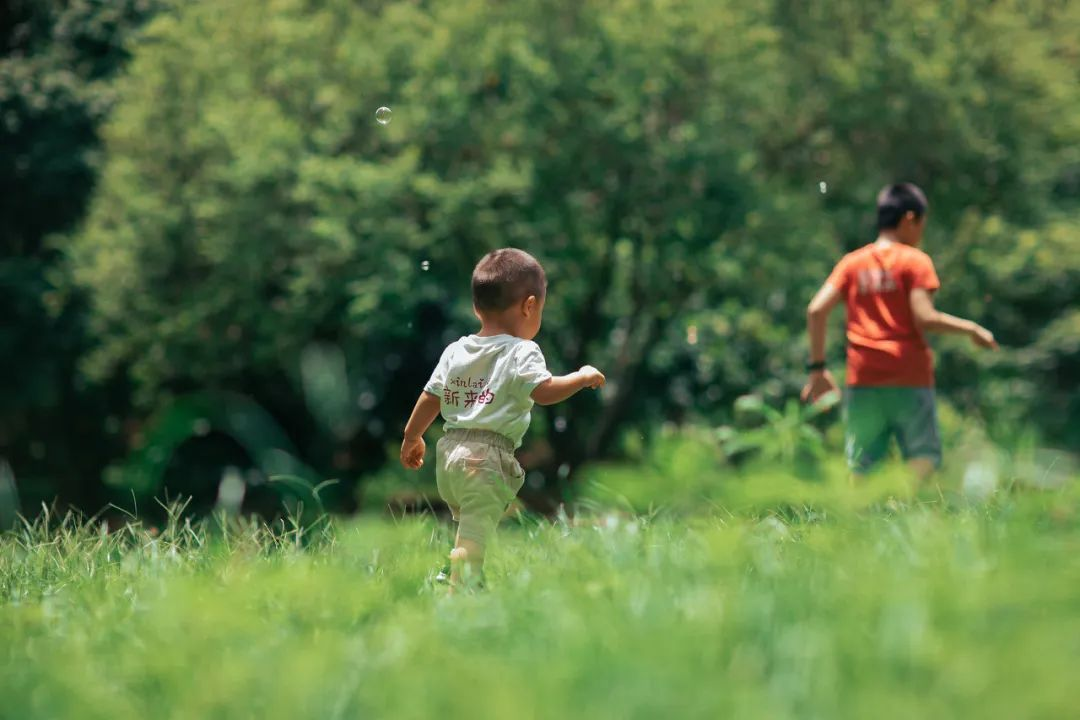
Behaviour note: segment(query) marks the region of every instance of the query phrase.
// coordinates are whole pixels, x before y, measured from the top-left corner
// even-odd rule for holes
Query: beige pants
[[[455,430],[451,429],[438,441],[436,451],[436,480],[440,495],[449,506],[455,519],[459,522],[458,538],[470,540],[483,548],[511,502],[523,485],[524,472],[513,454],[513,443],[505,436],[486,430]]]

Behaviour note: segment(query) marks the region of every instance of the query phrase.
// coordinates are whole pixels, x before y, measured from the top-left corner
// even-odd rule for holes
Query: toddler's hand
[[[409,469],[419,469],[424,464],[424,457],[426,450],[426,445],[422,435],[413,439],[406,437],[403,441],[400,453],[400,459],[403,466]]]
[[[604,386],[606,379],[602,373],[594,367],[589,365],[585,365],[577,371],[582,378],[584,387],[595,389]]]

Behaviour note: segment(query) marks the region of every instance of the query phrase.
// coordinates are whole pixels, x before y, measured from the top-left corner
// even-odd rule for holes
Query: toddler
[[[480,580],[487,540],[523,484],[524,472],[514,456],[528,427],[533,404],[549,405],[565,400],[584,388],[598,388],[606,382],[603,373],[588,365],[566,376],[552,376],[539,347],[533,340],[540,329],[547,288],[546,274],[537,260],[522,250],[505,247],[483,256],[472,273],[473,310],[482,325],[478,333],[460,338],[446,348],[418,400],[405,429],[400,458],[405,468],[418,469],[423,465],[426,446],[422,436],[441,412],[445,431],[436,448],[436,476],[438,491],[459,524],[454,548],[451,554],[450,590],[460,587],[465,578]]]

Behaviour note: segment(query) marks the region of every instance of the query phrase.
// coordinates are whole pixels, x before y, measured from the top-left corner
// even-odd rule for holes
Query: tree
[[[808,292],[807,275],[788,271],[785,259],[828,242],[814,218],[816,197],[792,198],[761,172],[754,133],[779,120],[772,89],[781,84],[779,38],[754,10],[713,2],[590,4],[519,3],[511,7],[464,0],[427,9],[404,3],[364,12],[345,2],[278,2],[268,22],[248,22],[261,3],[195,4],[154,24],[120,92],[123,100],[107,130],[108,157],[102,187],[73,256],[76,275],[95,297],[95,320],[104,342],[92,362],[99,375],[128,365],[145,402],[191,387],[239,388],[253,394],[282,416],[303,407],[298,397],[273,399],[268,387],[295,386],[300,354],[314,341],[345,348],[356,397],[375,394],[360,430],[397,430],[444,342],[473,328],[466,279],[480,254],[502,244],[524,247],[543,259],[553,280],[544,340],[552,367],[564,371],[589,360],[609,369],[612,391],[599,401],[584,398],[547,416],[546,431],[561,465],[607,453],[626,423],[651,422],[648,394],[665,408],[688,391],[667,373],[686,352],[686,316],[723,302],[740,309],[776,295],[767,280],[785,276]],[[374,123],[373,110],[384,103],[395,110],[387,128]],[[769,335],[767,310],[740,324]],[[649,394],[640,391],[651,361],[656,379]]]
[[[79,301],[64,302],[66,282],[57,261],[61,254],[50,238],[70,230],[81,219],[96,177],[97,128],[111,104],[109,82],[127,58],[126,43],[145,19],[161,4],[155,0],[126,0],[110,3],[76,0],[64,1],[7,2],[0,12],[0,315],[0,455],[11,460],[27,501],[50,500],[57,494],[81,504],[100,502],[96,480],[109,452],[102,421],[108,406],[101,391],[85,387],[78,378],[77,359],[86,343]]]
[[[899,176],[928,184],[934,203],[935,241],[962,227],[972,210],[992,205],[1018,227],[1036,227],[1057,206],[1053,188],[1067,186],[1072,122],[1056,122],[1052,113],[1074,109],[1075,56],[1063,71],[1051,66],[1068,48],[1068,32],[1054,29],[1049,45],[1039,39],[1067,10],[990,2],[967,11],[896,1],[879,10],[849,3],[827,8],[776,2],[622,0],[617,3],[455,0],[442,3],[242,0],[230,3],[190,2],[152,23],[119,89],[120,102],[105,131],[107,164],[84,230],[70,250],[72,272],[93,299],[93,326],[101,341],[86,365],[95,377],[129,376],[146,412],[175,394],[196,389],[237,390],[257,399],[284,423],[305,456],[323,470],[359,471],[381,460],[445,342],[474,328],[468,294],[468,272],[483,251],[511,244],[534,252],[550,271],[551,295],[541,342],[557,372],[591,361],[609,372],[609,391],[537,414],[528,458],[552,483],[583,461],[617,451],[620,435],[686,417],[722,417],[736,396],[755,388],[778,400],[801,376],[803,305],[843,247],[868,233],[874,192]],[[302,358],[343,353],[349,413],[318,411],[306,400]],[[991,30],[1031,56],[1012,65],[1008,47],[977,42]],[[944,371],[957,385],[966,354],[948,351]],[[960,255],[942,252],[942,271],[962,279]],[[956,291],[976,303],[982,281],[959,280]],[[374,110],[386,104],[395,112],[389,126],[375,123]]]

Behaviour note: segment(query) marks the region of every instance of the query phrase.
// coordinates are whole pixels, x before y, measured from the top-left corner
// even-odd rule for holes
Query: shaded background
[[[474,329],[467,286],[471,267],[487,249],[514,244],[541,258],[552,284],[540,343],[556,373],[590,362],[608,372],[609,388],[536,413],[523,453],[529,502],[542,509],[570,494],[578,467],[627,454],[668,423],[708,427],[732,422],[742,395],[779,408],[802,384],[804,306],[840,254],[873,239],[873,197],[888,182],[910,179],[926,189],[932,204],[926,244],[943,280],[939,306],[990,326],[1005,347],[1001,354],[977,354],[960,339],[936,339],[941,391],[962,417],[1004,443],[1023,435],[1062,449],[1080,448],[1080,2],[881,3],[706,0],[586,2],[443,0],[438,2],[79,0],[16,0],[0,6],[0,450],[26,512],[54,499],[88,510],[162,494],[195,495],[195,510],[217,503],[223,470],[231,466],[247,486],[246,507],[274,506],[274,482],[339,480],[322,493],[328,507],[347,512],[365,506],[365,481],[392,460],[407,413],[445,343]],[[833,326],[831,356],[842,363],[842,344]],[[375,123],[375,109],[393,109],[389,125]]]

